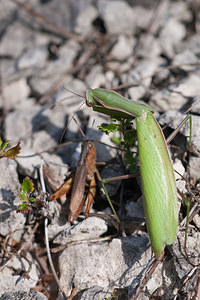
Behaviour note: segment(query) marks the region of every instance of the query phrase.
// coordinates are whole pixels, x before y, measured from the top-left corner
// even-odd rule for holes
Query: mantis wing
[[[172,244],[175,238],[178,222],[178,210],[177,193],[173,168],[163,133],[159,125],[151,113],[146,112],[136,119],[136,121],[138,140],[140,167],[142,186],[144,206],[147,226],[154,254],[159,257],[162,253],[166,245]]]

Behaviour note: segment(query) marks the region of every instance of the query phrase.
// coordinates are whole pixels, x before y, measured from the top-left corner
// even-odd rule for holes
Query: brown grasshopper
[[[95,147],[93,143],[89,141],[86,142],[83,142],[82,146],[82,150],[74,178],[75,179],[71,178],[64,183],[55,193],[50,196],[50,202],[62,196],[63,195],[68,193],[72,186],[71,200],[70,200],[68,220],[69,222],[73,222],[77,218],[80,213],[83,206],[88,196],[87,206],[85,212],[85,216],[89,216],[89,211],[93,201],[96,191],[96,184],[94,176],[96,169],[96,151]],[[88,183],[89,187],[87,189],[86,187]]]

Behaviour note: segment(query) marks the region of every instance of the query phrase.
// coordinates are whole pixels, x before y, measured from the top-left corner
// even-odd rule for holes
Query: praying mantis
[[[115,118],[132,119],[136,119],[136,126],[138,141],[138,147],[142,188],[144,208],[146,218],[147,228],[154,254],[159,258],[162,254],[166,245],[171,245],[174,241],[176,234],[178,223],[178,212],[179,214],[176,186],[174,172],[166,141],[164,135],[160,126],[153,115],[153,109],[145,105],[135,103],[115,92],[99,88],[94,89],[88,89],[86,92],[86,105],[90,107],[95,111],[111,116]]]

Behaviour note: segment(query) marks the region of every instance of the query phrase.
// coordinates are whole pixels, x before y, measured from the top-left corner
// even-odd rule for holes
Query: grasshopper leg
[[[86,218],[89,214],[90,208],[93,202],[96,192],[96,182],[94,177],[93,177],[90,182],[88,196],[88,200],[85,212],[85,213]]]
[[[54,193],[49,197],[50,201],[53,201],[57,199],[58,198],[59,198],[65,194],[67,194],[71,188],[73,182],[73,178],[68,179],[55,193]]]

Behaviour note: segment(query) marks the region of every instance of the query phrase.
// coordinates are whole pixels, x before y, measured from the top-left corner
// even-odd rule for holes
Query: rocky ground
[[[181,1],[163,0],[159,1],[63,0],[35,0],[29,1],[1,0],[0,8],[0,137],[11,146],[21,143],[21,154],[13,160],[2,158],[0,164],[0,299],[40,300],[47,299],[128,299],[200,299],[199,274],[200,232],[199,200],[200,166],[200,34],[199,1]],[[119,229],[99,183],[93,207],[88,218],[84,218],[83,213],[73,224],[66,221],[70,195],[50,203],[47,197],[63,183],[69,170],[76,167],[81,148],[80,143],[86,138],[95,141],[98,162],[105,162],[106,166],[97,166],[103,178],[128,173],[123,163],[123,154],[111,140],[111,135],[105,135],[96,126],[109,121],[109,117],[93,112],[92,108],[81,106],[84,99],[70,91],[84,96],[87,88],[98,88],[112,89],[118,87],[119,92],[130,99],[145,102],[155,110],[155,115],[164,130],[166,137],[177,127],[188,110],[192,116],[192,147],[189,147],[189,122],[187,122],[173,141],[170,150],[176,175],[176,183],[182,197],[179,196],[180,214],[177,236],[172,246],[166,248],[164,259],[158,263],[153,255],[145,225],[140,186],[140,180],[117,181],[106,187],[121,221]],[[34,196],[37,200],[27,213],[17,213],[17,206],[21,203],[19,195],[21,183],[27,175],[35,185]],[[191,201],[190,221],[188,229],[187,253],[184,249],[186,207],[184,197]],[[47,257],[50,252],[59,283],[59,288]],[[64,144],[59,147],[61,139]]]

